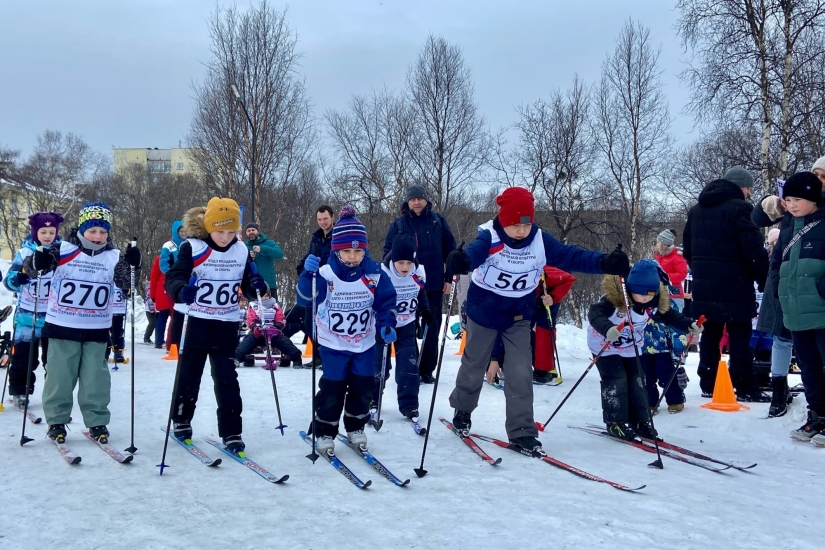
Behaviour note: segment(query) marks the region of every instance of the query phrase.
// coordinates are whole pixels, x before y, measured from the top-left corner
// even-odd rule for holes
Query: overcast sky
[[[528,1],[368,0],[293,0],[288,6],[287,22],[297,33],[302,69],[317,117],[329,109],[343,109],[352,94],[363,94],[380,87],[402,88],[407,69],[431,32],[460,45],[473,72],[479,109],[493,130],[516,122],[514,107],[546,96],[553,87],[566,88],[576,72],[589,83],[599,78],[601,64],[626,20],[631,17],[649,27],[654,44],[662,46],[663,81],[670,101],[674,137],[680,142],[695,139],[691,120],[680,114],[688,95],[677,76],[685,58],[673,28],[678,15],[671,0],[542,0]],[[205,0],[143,1],[0,0],[0,144],[29,154],[39,134],[48,129],[78,133],[97,151],[111,154],[111,147],[172,147],[185,142],[193,107],[190,83],[203,77],[203,63],[209,59],[209,39],[205,22],[217,4]],[[278,10],[288,4],[274,2]]]

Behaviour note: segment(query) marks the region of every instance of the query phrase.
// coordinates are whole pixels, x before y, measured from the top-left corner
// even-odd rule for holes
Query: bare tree
[[[241,13],[236,6],[224,9],[217,8],[209,21],[212,58],[206,65],[206,75],[203,81],[193,85],[196,104],[188,140],[195,149],[194,159],[211,183],[213,192],[242,199],[250,196],[249,181],[253,157],[255,175],[254,190],[256,202],[260,202],[262,188],[275,188],[290,184],[308,160],[313,147],[314,128],[303,79],[298,70],[299,54],[296,50],[297,38],[286,22],[286,11],[278,12],[263,0],[258,6]],[[253,153],[251,130],[230,88],[233,84],[237,86],[257,132],[256,146]]]
[[[610,180],[629,227],[630,235],[630,255],[635,258],[641,255],[637,233],[637,225],[640,219],[644,191],[661,180],[672,142],[669,132],[670,120],[667,98],[663,92],[658,61],[661,49],[655,50],[650,43],[649,30],[640,24],[628,21],[620,33],[615,50],[603,63],[602,76],[596,92],[595,107],[596,144],[604,156],[606,178]]]

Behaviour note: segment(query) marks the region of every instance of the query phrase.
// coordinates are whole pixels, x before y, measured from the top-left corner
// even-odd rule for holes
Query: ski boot
[[[347,432],[347,438],[349,439],[350,443],[356,446],[366,448],[367,446],[367,438],[365,433],[363,429],[359,429],[351,432]]]
[[[434,376],[431,374],[424,374],[426,375],[421,375],[420,378],[421,384],[434,384],[436,380]]]
[[[245,449],[245,445],[240,435],[235,435],[231,436],[228,436],[222,439],[223,444],[228,451],[235,455],[241,455]]]
[[[53,440],[60,444],[65,443],[67,432],[64,424],[54,424],[49,426],[47,434],[48,437]]]
[[[316,438],[316,451],[321,454],[334,454],[334,437],[330,436],[321,436]]]
[[[542,451],[542,445],[539,440],[532,436],[521,436],[523,437],[513,438],[509,440],[510,444],[533,453]]]
[[[673,414],[678,413],[684,410],[684,406],[683,402],[678,404],[669,404],[667,409],[669,413]]]
[[[378,410],[376,401],[371,401],[369,407],[369,421],[370,423],[374,423],[376,419],[377,414]]]
[[[125,363],[126,359],[124,355],[124,349],[122,348],[114,348],[114,357],[115,363]]]
[[[419,418],[419,412],[417,408],[408,408],[401,411],[403,416],[411,420],[414,420]]]
[[[243,366],[246,367],[254,367],[255,365],[255,356],[250,354],[245,356],[243,362]]]
[[[547,384],[551,382],[555,379],[555,375],[552,371],[534,370],[532,375],[533,379],[533,383],[538,384]]]
[[[806,423],[796,430],[790,432],[790,437],[795,440],[800,441],[811,441],[813,437],[814,437],[825,431],[825,421],[815,412],[809,409]]]
[[[456,431],[461,432],[464,436],[468,436],[471,428],[471,412],[463,411],[456,409],[453,419],[453,425]]]
[[[610,436],[629,441],[632,441],[636,439],[636,434],[632,428],[629,425],[617,423],[612,423],[607,425],[607,432]]]
[[[102,444],[107,444],[108,442],[109,431],[105,425],[96,426],[89,428],[89,432],[91,437],[96,441]]]
[[[301,366],[299,361],[294,367],[295,368],[313,369],[313,366],[319,370],[323,370],[323,369],[320,357],[306,363]]]
[[[644,423],[638,423],[634,430],[639,437],[647,439],[654,439],[658,437],[658,433],[653,426],[652,422],[648,422]]]
[[[193,433],[191,425],[189,422],[182,421],[180,422],[173,422],[173,436],[177,439],[183,441],[187,440],[191,440]]]
[[[28,402],[28,397],[23,395],[12,395],[11,397],[13,402],[13,406],[21,410],[25,408]]]
[[[825,433],[821,433],[811,438],[811,443],[812,443],[816,446],[821,447],[825,447]]]
[[[288,368],[292,366],[292,359],[284,356],[280,360],[278,366],[281,368]],[[300,364],[300,357],[298,360]]]

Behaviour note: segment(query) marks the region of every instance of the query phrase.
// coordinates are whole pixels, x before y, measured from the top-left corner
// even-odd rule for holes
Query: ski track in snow
[[[215,468],[205,468],[173,442],[169,445],[164,476],[157,475],[164,435],[156,429],[167,417],[175,364],[160,360],[161,351],[138,343],[134,360],[112,373],[111,444],[121,450],[129,445],[130,368],[136,368],[136,457],[130,466],[118,465],[82,436],[81,412],[75,404],[67,444],[84,459],[80,466],[68,466],[45,436],[46,426],[25,426],[34,441],[19,447],[22,416],[9,405],[0,414],[0,482],[6,502],[0,515],[0,548],[206,548],[251,546],[257,548],[502,548],[509,543],[540,548],[821,548],[823,530],[793,528],[802,525],[822,526],[824,450],[790,440],[788,431],[804,423],[804,398],[797,398],[785,418],[765,420],[768,404],[751,404],[751,410],[730,414],[701,409],[695,353],[688,360],[688,401],[683,414],[655,416],[656,426],[666,439],[721,459],[759,462],[753,473],[714,474],[664,457],[665,471],[646,467],[654,456],[565,426],[601,422],[599,376],[594,368],[540,438],[549,454],[581,469],[626,484],[648,484],[639,494],[626,494],[487,443],[481,445],[503,463],[494,468],[482,462],[438,422],[437,416],[453,416],[448,401],[458,366],[457,341],[449,340],[446,352],[423,480],[415,477],[424,438],[416,435],[397,410],[394,379],[388,380],[382,431],[367,430],[371,452],[399,477],[413,479],[403,490],[383,480],[351,450],[338,443],[338,455],[362,479],[373,479],[373,487],[361,492],[321,460],[314,465],[305,458],[308,449],[297,434],[309,424],[311,371],[284,369],[275,371],[287,435],[279,435],[269,374],[259,367],[238,369],[244,404],[244,436],[249,456],[274,473],[291,475],[286,484],[272,485],[230,460]],[[588,364],[584,331],[562,325],[558,340],[565,383],[558,387],[534,387],[536,419],[543,423]],[[217,435],[213,384],[206,368],[193,425],[196,443],[215,459],[221,454],[201,439]],[[504,439],[504,393],[484,385],[472,430]],[[428,412],[433,385],[424,385],[420,396],[422,413]],[[33,411],[42,415],[40,375],[32,403]],[[0,307],[12,302],[10,293],[0,289]],[[139,313],[138,340],[146,319]],[[10,319],[0,329],[11,330]]]

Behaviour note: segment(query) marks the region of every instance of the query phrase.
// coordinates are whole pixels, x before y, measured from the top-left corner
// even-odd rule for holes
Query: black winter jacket
[[[327,236],[320,227],[313,233],[307,254],[301,259],[300,263],[296,266],[296,270],[299,277],[304,270],[304,264],[308,255],[313,255],[320,258],[320,262],[319,267],[327,264],[331,251],[331,246],[332,230]]]
[[[745,200],[740,188],[733,183],[722,179],[709,182],[700,194],[698,204],[691,208],[683,234],[684,255],[690,266],[693,277],[693,301],[691,313],[696,318],[704,314],[710,322],[749,322],[756,314],[756,302],[754,282],[763,289],[768,274],[769,262],[760,232],[751,220],[752,206]]]
[[[404,203],[402,207],[402,214],[393,221],[388,230],[383,249],[383,257],[390,253],[394,237],[399,234],[407,234],[412,236],[417,246],[417,257],[418,263],[424,266],[426,274],[426,291],[433,291],[443,288],[443,284],[451,280],[452,275],[445,272],[445,264],[447,256],[456,248],[455,239],[445,218],[440,214],[432,211],[432,206],[429,202],[419,216],[409,209],[408,203]]]

